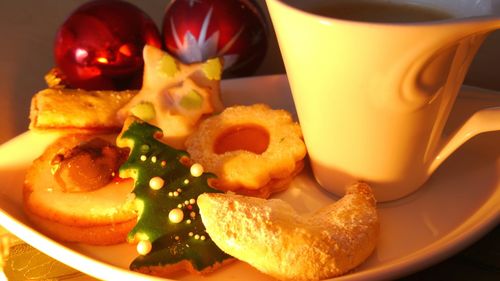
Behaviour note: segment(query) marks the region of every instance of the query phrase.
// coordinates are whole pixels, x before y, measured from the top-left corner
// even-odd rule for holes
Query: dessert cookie
[[[216,174],[218,178],[214,180],[213,185],[217,189],[234,191],[239,193],[261,197],[267,197],[272,193],[283,190],[288,182],[302,169],[306,150],[299,125],[293,121],[289,113],[284,110],[274,110],[262,103],[249,106],[240,106],[228,107],[218,115],[208,118],[201,123],[199,127],[186,141],[186,147],[193,160],[200,163],[210,172]]]
[[[139,118],[162,129],[164,133],[164,142],[176,148],[184,148],[184,140],[195,128],[201,118],[219,111],[223,108],[220,96],[220,82],[222,71],[222,59],[215,58],[202,63],[184,64],[160,49],[146,45],[143,50],[144,64],[144,72],[143,85],[138,95],[120,110],[118,116],[123,120],[130,115],[134,115]]]
[[[133,185],[132,180],[125,180],[115,177],[119,166],[125,159],[126,153],[112,144],[115,136],[69,135],[61,138],[47,148],[45,152],[38,158],[28,170],[23,191],[23,201],[26,213],[33,223],[37,225],[40,230],[57,239],[65,241],[104,245],[124,242],[127,234],[136,222],[136,211],[130,196]]]
[[[128,103],[132,97],[136,95],[137,91],[123,91],[119,92],[111,91],[87,91],[75,89],[51,88],[38,92],[32,99],[30,113],[30,129],[45,130],[49,129],[54,130],[62,130],[76,132],[92,131],[109,132],[119,132],[123,124],[117,117],[118,110]]]
[[[208,272],[230,260],[230,256],[221,251],[213,242],[207,233],[199,215],[196,198],[202,193],[212,193],[218,191],[209,187],[207,182],[213,175],[205,173],[199,164],[191,164],[186,152],[172,148],[159,141],[162,137],[160,129],[134,117],[128,117],[123,130],[117,140],[117,144],[121,147],[128,147],[131,151],[127,161],[120,167],[120,176],[133,178],[135,183],[133,191],[139,212],[137,224],[128,235],[128,242],[137,243],[137,248],[140,255],[132,262],[130,269],[153,275],[167,276],[174,271],[183,270],[199,273]]]
[[[277,199],[266,200],[258,198],[226,194],[203,194],[198,197],[198,203],[202,220],[214,242],[227,253],[253,266],[259,270],[281,280],[317,280],[338,276],[347,272],[363,262],[373,251],[376,245],[379,229],[379,222],[374,199],[371,189],[368,185],[360,183],[349,187],[345,196],[335,203],[329,205],[310,215],[299,215],[289,204]]]

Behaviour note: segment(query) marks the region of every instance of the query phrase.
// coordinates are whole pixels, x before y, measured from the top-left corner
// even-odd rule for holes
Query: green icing
[[[148,102],[142,102],[137,104],[131,109],[131,113],[136,116],[143,120],[148,121],[154,119],[156,115],[155,109],[152,103]]]
[[[179,103],[181,107],[182,107],[189,110],[193,110],[201,108],[203,103],[203,98],[196,90],[192,89],[186,95],[182,96],[182,97]]]
[[[220,192],[209,187],[207,180],[215,176],[206,172],[198,177],[191,176],[189,167],[180,162],[188,156],[187,152],[175,149],[159,141],[161,129],[135,118],[131,117],[126,123],[122,132],[117,140],[118,146],[130,148],[130,154],[127,161],[120,168],[120,177],[132,177],[135,182],[133,193],[138,207],[139,215],[138,222],[128,235],[128,240],[147,239],[152,242],[152,249],[148,254],[137,257],[130,266],[131,270],[147,266],[166,266],[175,264],[183,260],[188,260],[196,270],[201,271],[225,260],[231,257],[219,249],[207,234],[199,213],[199,209],[196,203],[191,204],[200,194],[208,192]],[[184,219],[178,223],[171,222],[168,217],[170,211],[180,206],[183,213]],[[154,177],[161,177],[164,181],[164,186],[158,190],[153,190],[149,185],[149,180]]]
[[[221,62],[219,58],[214,58],[208,60],[203,64],[202,69],[206,77],[210,80],[219,80],[221,79],[222,71],[222,66]]]
[[[177,72],[179,71],[178,66],[174,58],[169,55],[164,54],[161,58],[159,62],[159,70],[163,73],[170,77],[174,77]]]

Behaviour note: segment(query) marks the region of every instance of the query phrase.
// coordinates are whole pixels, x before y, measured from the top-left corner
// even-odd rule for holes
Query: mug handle
[[[457,129],[454,134],[444,141],[444,143],[438,151],[434,159],[429,166],[429,172],[431,173],[435,171],[442,163],[446,159],[457,149],[468,140],[481,133],[500,130],[500,106],[498,107],[491,107],[480,110],[476,112]]]

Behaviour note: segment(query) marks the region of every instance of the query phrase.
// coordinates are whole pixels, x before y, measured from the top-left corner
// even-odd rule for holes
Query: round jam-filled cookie
[[[126,241],[126,236],[135,224],[137,216],[131,195],[134,181],[117,178],[118,167],[125,161],[128,151],[117,147],[113,143],[116,136],[68,135],[59,139],[49,146],[41,156],[35,160],[29,169],[26,177],[23,192],[23,201],[26,213],[39,230],[58,240],[101,245],[115,244]]]
[[[186,141],[187,150],[193,160],[202,164],[206,170],[217,175],[211,184],[217,189],[234,191],[241,194],[263,197],[267,197],[273,193],[283,190],[294,176],[300,172],[303,167],[303,159],[306,154],[306,148],[302,138],[300,126],[292,120],[291,116],[286,110],[274,110],[262,103],[249,106],[235,106],[226,108],[222,113],[204,120],[199,127]]]

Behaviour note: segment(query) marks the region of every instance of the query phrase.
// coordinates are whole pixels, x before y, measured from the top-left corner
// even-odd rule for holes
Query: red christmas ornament
[[[164,44],[169,52],[185,63],[199,62],[215,57],[224,56],[225,76],[245,76],[253,73],[261,63],[265,55],[267,47],[267,25],[264,14],[254,0],[174,0],[167,6],[163,21],[163,36]]]
[[[143,65],[142,50],[145,44],[149,44],[161,48],[161,38],[158,29],[152,19],[137,7],[127,2],[116,0],[96,0],[83,5],[73,12],[57,32],[54,51],[57,66],[67,79],[66,83],[75,88],[80,88],[88,90],[117,90],[138,88],[141,86]]]

